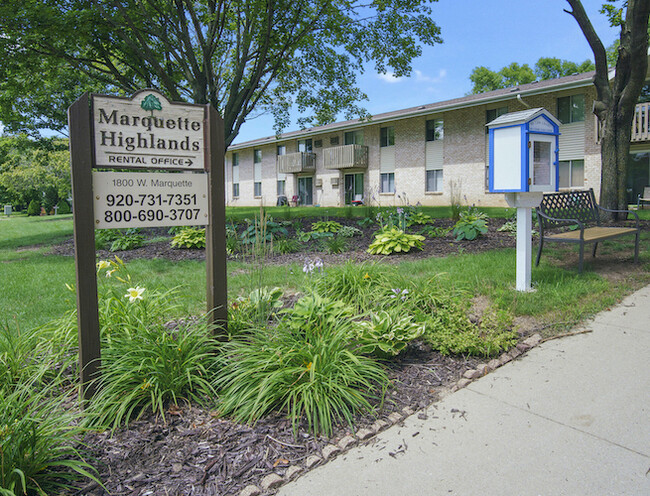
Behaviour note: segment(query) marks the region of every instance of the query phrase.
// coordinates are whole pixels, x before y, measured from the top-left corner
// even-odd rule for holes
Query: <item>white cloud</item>
[[[438,71],[438,75],[433,77],[425,75],[422,71],[414,70],[415,80],[417,82],[434,83],[438,83],[445,79],[447,75],[447,69],[441,69]]]
[[[397,77],[393,72],[389,72],[382,74],[378,74],[378,78],[385,82],[390,83],[397,83],[403,80],[405,78],[401,77]]]

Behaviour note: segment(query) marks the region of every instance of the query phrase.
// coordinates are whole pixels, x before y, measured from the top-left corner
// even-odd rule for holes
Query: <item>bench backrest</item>
[[[646,186],[645,188],[644,186],[643,194],[641,198],[646,200],[650,199],[650,186]]]
[[[600,224],[600,219],[593,189],[586,190],[552,193],[543,195],[543,198],[538,210],[550,217],[561,219],[575,219],[587,224]],[[557,227],[562,225],[571,224],[568,222],[561,222],[551,221],[540,216],[537,216],[541,226],[545,229]]]

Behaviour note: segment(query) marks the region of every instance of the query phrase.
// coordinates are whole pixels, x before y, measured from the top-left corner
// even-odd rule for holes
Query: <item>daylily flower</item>
[[[129,288],[126,295],[124,295],[125,298],[128,297],[130,302],[133,302],[138,299],[143,299],[142,294],[145,290],[145,288],[142,288],[138,286],[139,287],[133,288]]]
[[[111,277],[113,273],[118,269],[116,268],[113,269],[108,271],[106,271],[105,276],[107,277]]]
[[[366,272],[364,276],[363,275],[363,279],[370,279],[370,275]]]
[[[96,263],[98,271],[109,268],[111,266],[110,262],[105,260],[102,260]]]

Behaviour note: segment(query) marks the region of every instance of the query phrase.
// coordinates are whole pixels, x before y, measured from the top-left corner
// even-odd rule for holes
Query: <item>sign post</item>
[[[94,229],[167,226],[206,225],[207,312],[211,323],[225,327],[227,323],[227,285],[225,243],[225,206],[223,122],[212,106],[170,102],[156,90],[142,90],[127,98],[85,94],[68,109],[73,197],[74,201],[74,227],[81,397],[88,400],[95,392],[101,355],[98,309]],[[98,172],[96,168],[117,170]],[[131,172],[134,168],[145,172]]]

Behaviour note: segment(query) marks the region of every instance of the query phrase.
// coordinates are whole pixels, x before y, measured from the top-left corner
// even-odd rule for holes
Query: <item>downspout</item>
[[[523,100],[520,93],[517,93],[516,97],[519,102],[527,108],[529,109],[532,107],[524,101]]]

